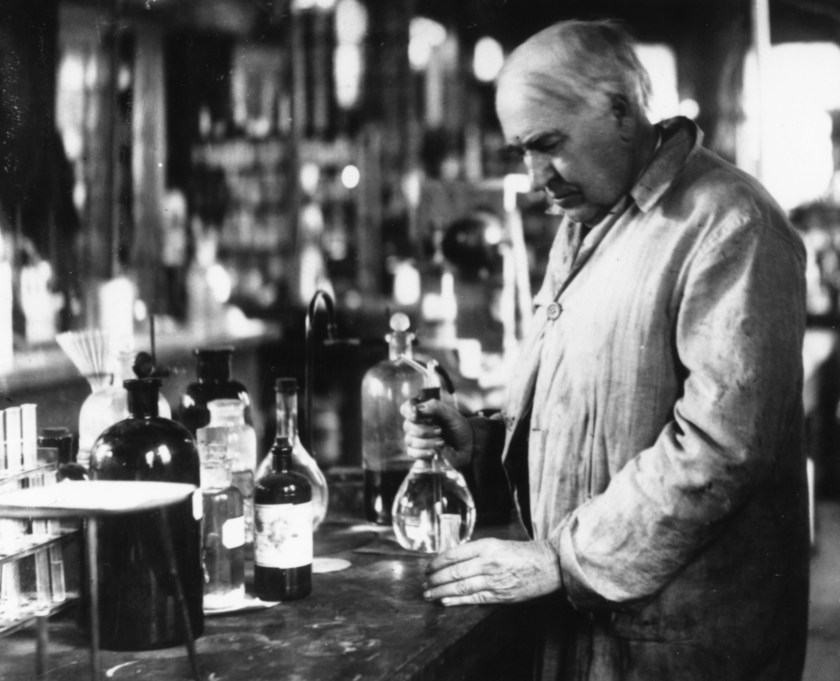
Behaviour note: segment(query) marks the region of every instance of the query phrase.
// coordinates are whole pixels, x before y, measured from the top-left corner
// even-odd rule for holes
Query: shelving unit
[[[192,149],[193,181],[190,203],[206,229],[217,229],[218,259],[233,272],[233,296],[252,298],[257,307],[271,296],[270,288],[275,287],[273,294],[278,297],[290,283],[286,279],[291,271],[295,253],[295,221],[291,203],[293,178],[287,141],[280,135],[261,138],[233,138],[204,141]]]

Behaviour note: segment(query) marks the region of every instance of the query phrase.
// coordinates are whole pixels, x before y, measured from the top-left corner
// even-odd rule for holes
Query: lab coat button
[[[556,302],[552,302],[547,309],[547,315],[548,319],[553,321],[559,318],[563,310],[562,306]]]

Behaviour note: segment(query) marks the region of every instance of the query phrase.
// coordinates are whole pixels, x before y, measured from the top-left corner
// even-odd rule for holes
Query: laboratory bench
[[[195,641],[202,678],[216,681],[442,681],[491,679],[518,681],[532,677],[534,604],[445,607],[422,600],[422,584],[429,556],[401,550],[390,529],[363,522],[350,515],[331,514],[315,535],[315,557],[350,563],[346,569],[314,574],[312,593],[306,598],[257,609],[205,617],[204,633]],[[109,679],[150,679],[172,681],[192,678],[184,646],[143,652],[101,651],[103,675]],[[89,677],[87,641],[77,615],[69,610],[49,621],[46,677],[52,681],[76,681]],[[35,678],[35,633],[29,628],[0,639],[0,664],[3,681],[28,681]],[[476,537],[524,538],[518,524],[478,528]]]

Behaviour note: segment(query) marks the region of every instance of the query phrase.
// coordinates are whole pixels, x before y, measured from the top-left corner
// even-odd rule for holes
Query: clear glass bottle
[[[293,444],[285,437],[278,434],[269,453],[273,460],[272,469],[257,481],[255,491],[254,589],[258,598],[268,601],[301,599],[311,593],[311,582],[313,555],[312,489],[307,478],[292,469]]]
[[[369,369],[364,376],[361,384],[362,436],[362,450],[364,477],[364,516],[369,521],[387,525],[391,523],[391,509],[396,492],[413,464],[406,452],[400,406],[417,394],[423,385],[423,377],[409,365],[399,360],[400,357],[413,358],[412,343],[415,335],[409,331],[410,321],[404,313],[394,313],[389,320],[391,331],[386,337],[389,348],[389,356]]]
[[[257,440],[254,428],[245,422],[245,405],[238,399],[223,398],[210,401],[207,405],[210,416],[209,424],[197,430],[196,438],[200,448],[204,429],[221,429],[227,442],[228,454],[231,460],[232,484],[242,493],[245,509],[245,536],[248,543],[253,543],[253,494],[257,462]]]
[[[112,382],[96,389],[84,400],[80,410],[79,421],[79,443],[76,462],[86,469],[89,465],[91,450],[98,436],[108,427],[128,417],[127,394],[124,381],[135,378],[132,368],[134,356],[132,352],[124,351],[116,353]],[[158,394],[158,414],[164,418],[171,418],[171,408],[163,394]]]
[[[392,523],[398,543],[405,549],[426,553],[437,553],[466,542],[471,538],[475,523],[475,505],[465,479],[438,451],[430,459],[416,459],[396,494],[392,510]],[[415,399],[417,403],[432,399],[439,399],[440,387],[425,387]]]
[[[103,518],[100,522],[97,567],[100,577],[99,615],[101,624],[101,647],[110,650],[142,650],[181,645],[183,641],[177,594],[167,570],[162,567],[159,511],[148,511]],[[105,429],[94,443],[90,461],[90,475],[93,480],[176,482],[200,486],[200,465],[194,438],[182,425],[158,415],[159,379],[147,378],[126,380],[129,417]],[[165,512],[172,538],[193,634],[198,637],[203,631],[203,578],[201,560],[201,493],[197,491],[192,497],[167,508]]]
[[[275,383],[276,399],[277,437],[288,439],[292,444],[292,469],[302,474],[308,479],[312,490],[313,530],[318,528],[327,514],[329,498],[328,488],[326,479],[315,460],[304,447],[299,438],[297,420],[298,409],[297,380],[293,378],[278,378]],[[259,464],[256,475],[257,480],[265,476],[275,464],[270,452]]]
[[[199,454],[201,461],[201,485],[203,501],[202,540],[202,561],[204,576],[204,611],[234,606],[242,602],[245,596],[245,522],[243,498],[239,490],[232,483],[232,458],[225,430],[209,428],[215,433],[205,433],[205,438],[199,445]]]
[[[209,425],[210,417],[208,406],[210,401],[227,398],[240,400],[245,406],[245,422],[251,424],[250,408],[251,404],[247,387],[232,378],[232,369],[233,347],[225,346],[215,348],[198,348],[194,350],[196,361],[196,380],[187,386],[180,399],[179,419],[195,438],[198,428]]]

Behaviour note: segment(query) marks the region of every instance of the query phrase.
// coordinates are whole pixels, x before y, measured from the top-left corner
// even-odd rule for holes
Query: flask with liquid
[[[410,321],[406,314],[399,312],[391,315],[389,322],[391,331],[386,337],[389,348],[389,356],[369,369],[364,376],[361,384],[362,438],[362,450],[364,477],[364,516],[369,521],[387,525],[391,523],[391,509],[396,493],[412,464],[406,452],[403,428],[403,418],[400,412],[401,405],[419,392],[423,385],[423,377],[404,361],[398,361],[400,357],[412,358],[414,334],[409,331]]]
[[[275,381],[276,403],[276,440],[282,438],[287,439],[292,445],[292,470],[305,476],[311,485],[313,530],[317,529],[324,519],[328,509],[329,496],[326,478],[315,460],[303,446],[298,433],[298,411],[297,382],[296,378],[280,378]],[[273,469],[274,459],[270,451],[258,466],[256,477],[258,481]]]
[[[416,459],[397,492],[392,509],[392,523],[398,543],[405,549],[426,553],[438,553],[467,541],[471,538],[475,523],[475,504],[463,475],[452,466],[441,453],[436,451],[429,459]],[[424,374],[424,386],[413,400],[417,403],[440,398],[440,385],[435,368],[436,362],[431,359],[425,368],[407,358],[408,363]]]
[[[245,519],[242,493],[232,484],[232,459],[230,455],[229,440],[223,428],[204,428],[198,432],[203,436],[198,446],[201,463],[201,485],[203,501],[202,538],[202,562],[204,577],[204,611],[224,608],[239,603],[245,598]]]
[[[273,466],[268,473],[256,481],[255,496],[254,588],[257,596],[264,601],[292,600],[306,597],[311,591],[311,582],[313,555],[312,489],[307,478],[292,469],[293,444],[284,436],[278,435],[269,453],[273,460]]]
[[[197,490],[192,497],[161,510],[122,514],[116,517],[105,517],[100,521],[97,566],[100,576],[99,611],[102,647],[111,650],[142,650],[181,645],[183,641],[177,594],[161,545],[160,513],[164,513],[176,552],[176,558],[193,634],[198,637],[203,631],[203,584],[201,558],[201,493]],[[90,475],[93,480],[148,481],[186,483],[200,487],[200,465],[194,438],[182,425],[158,415],[159,380],[154,378],[125,380],[129,416],[104,430],[94,443],[90,463]]]
[[[224,346],[213,348],[199,348],[194,351],[196,359],[196,380],[187,386],[180,399],[179,419],[195,438],[198,428],[209,425],[210,419],[209,402],[218,399],[237,399],[242,402],[245,408],[244,416],[246,423],[251,423],[250,409],[251,403],[247,388],[240,382],[232,378],[232,369],[233,347]]]
[[[202,441],[206,436],[205,429],[218,430],[214,437],[223,437],[226,443],[228,455],[230,459],[232,484],[239,490],[243,498],[245,525],[245,540],[249,543],[253,542],[253,494],[257,460],[257,438],[253,427],[245,422],[245,406],[240,400],[225,398],[210,401],[207,405],[210,416],[209,424],[197,430],[196,437],[200,450]]]

